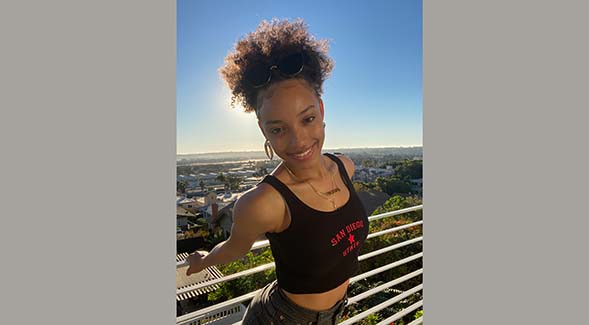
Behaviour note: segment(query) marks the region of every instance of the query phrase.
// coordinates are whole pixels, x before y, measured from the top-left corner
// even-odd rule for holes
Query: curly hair
[[[328,49],[328,40],[317,40],[307,31],[307,26],[302,19],[297,19],[291,22],[274,18],[270,22],[263,20],[254,32],[249,33],[243,38],[237,41],[234,51],[229,53],[225,58],[225,64],[218,70],[232,92],[231,103],[232,108],[237,103],[242,105],[247,113],[254,111],[258,114],[258,95],[273,84],[287,78],[275,74],[268,84],[260,88],[254,88],[245,80],[244,75],[248,68],[261,62],[270,66],[274,57],[295,52],[302,52],[306,59],[304,65],[303,71],[293,78],[305,79],[318,96],[321,96],[323,82],[329,77],[335,62],[327,55]]]

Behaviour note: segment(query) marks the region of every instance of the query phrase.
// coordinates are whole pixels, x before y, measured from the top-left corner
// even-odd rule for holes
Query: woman
[[[249,251],[256,239],[265,234],[269,241],[276,265],[277,280],[267,285],[252,299],[242,324],[335,324],[346,304],[349,279],[358,272],[358,253],[368,234],[368,218],[351,182],[354,169],[353,161],[343,155],[321,154],[325,137],[324,106],[321,96],[323,83],[333,69],[333,62],[327,55],[327,42],[315,40],[301,19],[293,22],[273,20],[262,22],[255,31],[239,41],[234,52],[228,55],[220,72],[232,91],[232,103],[239,102],[247,112],[255,112],[260,130],[266,139],[265,150],[271,160],[275,154],[283,161],[254,188],[243,194],[235,204],[230,238],[216,246],[206,257],[196,253],[189,256],[188,276],[212,265],[228,263],[241,257]]]

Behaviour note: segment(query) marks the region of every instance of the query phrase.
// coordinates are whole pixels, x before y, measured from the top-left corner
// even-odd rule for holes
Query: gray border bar
[[[2,299],[0,324],[175,324],[175,208],[174,204],[175,184],[175,1],[2,1],[0,8],[0,35],[2,40],[0,126],[2,157],[1,245],[3,264],[0,283]]]
[[[589,163],[587,155],[587,88],[588,64],[586,2],[557,1],[425,1],[424,10],[424,314],[425,324],[553,324],[586,323],[584,314],[589,270],[586,259],[588,212],[584,206]]]

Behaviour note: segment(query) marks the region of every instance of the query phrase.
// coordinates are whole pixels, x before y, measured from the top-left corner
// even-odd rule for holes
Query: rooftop
[[[209,267],[204,270],[189,277],[186,274],[187,265],[176,268],[176,289],[181,290],[196,285],[205,285],[211,281],[223,277],[223,275],[215,266]],[[211,285],[205,286],[195,290],[192,290],[182,293],[176,295],[176,299],[179,301],[183,300],[210,292],[219,288],[218,284]],[[181,253],[176,256],[176,262],[185,260],[189,254],[187,253]]]

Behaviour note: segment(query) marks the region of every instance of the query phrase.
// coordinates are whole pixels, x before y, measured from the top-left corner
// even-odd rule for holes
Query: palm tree
[[[206,247],[209,251],[213,248],[219,243],[225,240],[225,239],[222,232],[216,231],[211,231],[207,237],[203,239],[208,245],[210,247]]]
[[[202,227],[207,225],[207,220],[206,222],[205,218],[199,217],[201,218],[196,219],[195,225],[196,224]]]
[[[187,184],[185,181],[178,181],[177,184],[177,190],[181,193],[185,193]]]

